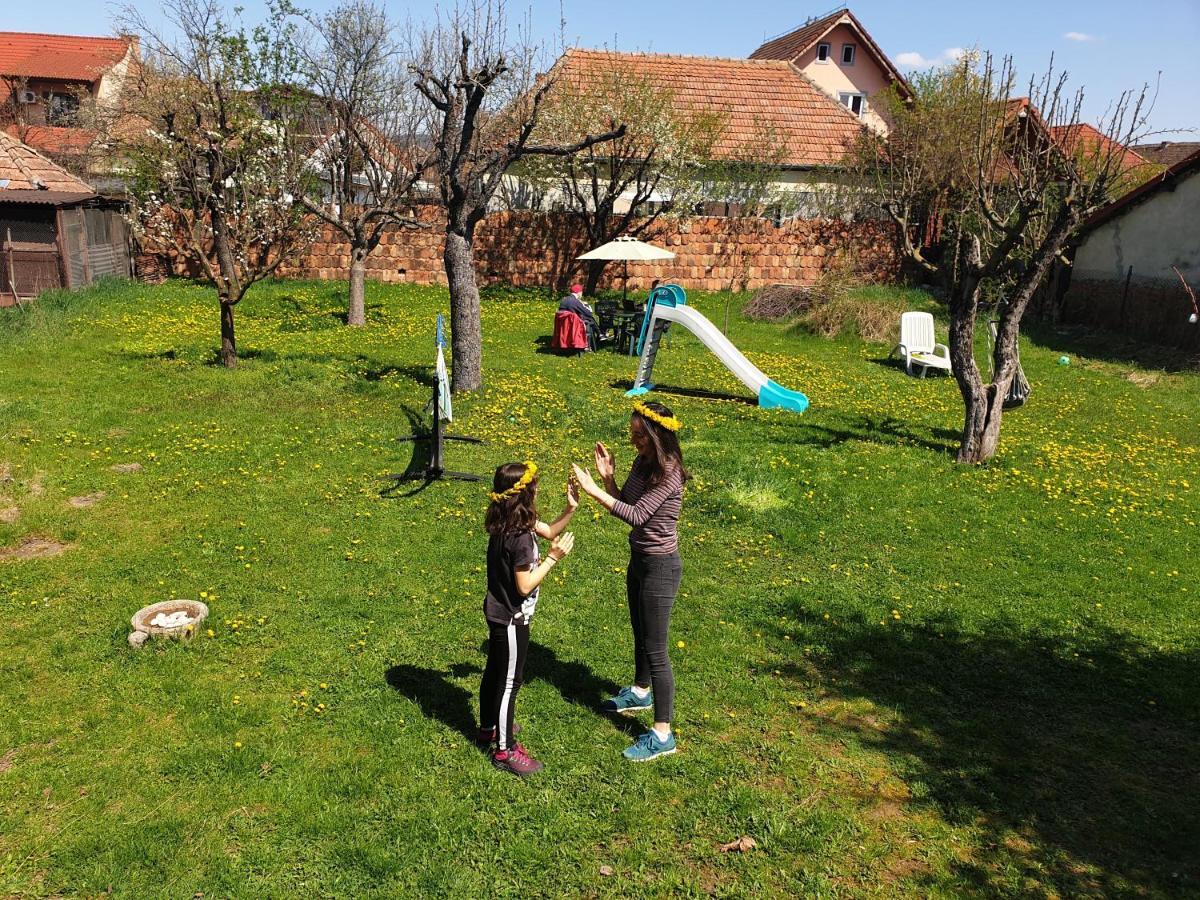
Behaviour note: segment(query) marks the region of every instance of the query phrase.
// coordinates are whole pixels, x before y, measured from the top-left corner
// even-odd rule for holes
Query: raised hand
[[[554,539],[548,553],[552,557],[557,560],[560,560],[569,554],[572,550],[574,545],[575,539],[572,532],[565,532]]]
[[[579,493],[579,485],[572,471],[568,476],[566,488],[566,498],[568,507],[573,510],[577,508],[580,502]]]
[[[572,473],[577,483],[582,490],[590,496],[594,496],[598,491],[596,484],[590,473],[577,464],[572,464]]]
[[[607,479],[613,476],[615,469],[615,464],[613,455],[603,442],[597,442],[595,446],[595,462],[597,470],[602,479]]]

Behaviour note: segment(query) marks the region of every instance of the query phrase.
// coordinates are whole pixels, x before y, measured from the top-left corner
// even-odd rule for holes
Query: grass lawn
[[[1025,341],[1022,357],[1034,390],[1028,407],[1007,414],[999,458],[977,469],[952,462],[962,407],[951,379],[913,379],[883,362],[888,347],[847,338],[831,341],[732,316],[729,335],[770,377],[811,397],[806,415],[761,411],[700,343],[679,331],[662,350],[655,375],[680,418],[691,482],[680,529],[686,575],[672,623],[680,754],[640,767],[619,756],[642,722],[611,723],[595,706],[632,674],[624,594],[625,527],[587,505],[576,520],[577,548],[545,585],[518,709],[525,742],[547,769],[526,783],[494,771],[472,744],[483,642],[484,487],[455,481],[380,493],[413,458],[407,435],[429,397],[434,316],[449,305],[444,289],[368,286],[368,328],[341,327],[343,284],[289,283],[259,285],[238,309],[240,369],[214,367],[218,309],[210,292],[178,281],[160,287],[112,284],[0,316],[0,555],[31,537],[67,545],[61,555],[0,561],[0,895],[249,896],[961,896],[1194,896],[1200,893],[1200,493],[1200,375],[1148,371],[1097,356],[1058,366],[1059,345]],[[484,301],[486,390],[456,401],[454,431],[487,438],[486,446],[449,445],[450,467],[489,475],[497,463],[534,457],[543,469],[543,514],[556,514],[566,466],[603,438],[628,468],[626,388],[636,361],[607,352],[568,360],[545,352],[554,306],[530,294],[498,290]],[[149,602],[176,597],[204,598],[212,631],[191,643],[126,647],[129,615]],[[727,297],[691,298],[719,324]],[[719,850],[744,834],[758,843],[750,853]]]

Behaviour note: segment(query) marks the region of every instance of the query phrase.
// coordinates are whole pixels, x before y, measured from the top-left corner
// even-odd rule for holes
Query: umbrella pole
[[[623,293],[623,301],[627,301],[628,297],[628,261],[625,259],[624,264]]]

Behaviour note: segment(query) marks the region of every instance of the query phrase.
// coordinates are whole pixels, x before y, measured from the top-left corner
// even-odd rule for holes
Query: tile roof
[[[8,135],[43,153],[54,155],[84,154],[97,139],[98,131],[84,128],[56,126],[25,126],[10,124],[3,129]]]
[[[1169,167],[1187,158],[1200,150],[1200,142],[1183,142],[1164,141],[1155,143],[1140,145],[1135,145],[1131,148],[1148,161]]]
[[[1106,156],[1116,142],[1088,123],[1077,123],[1073,125],[1056,125],[1050,127],[1051,135],[1067,154],[1071,154],[1078,148],[1087,153],[1096,153]],[[1148,161],[1129,147],[1123,147],[1116,152],[1120,153],[1120,166],[1122,173],[1134,169],[1148,166]]]
[[[114,38],[8,32],[0,32],[0,75],[23,77],[95,82],[110,68],[125,56],[132,42],[132,38],[124,37]]]
[[[877,62],[897,85],[905,96],[911,96],[910,88],[902,75],[892,62],[848,8],[843,7],[821,18],[809,22],[797,29],[766,42],[750,54],[750,59],[774,59],[794,61],[814,45],[838,24],[845,24],[858,33]]]
[[[95,194],[90,186],[55,164],[32,148],[4,132],[0,132],[0,181],[7,180],[7,185],[0,189],[0,196],[11,201],[13,192],[27,191],[34,192],[48,191],[77,193],[91,195]]]
[[[748,146],[770,134],[781,143],[779,164],[799,167],[837,164],[863,127],[859,119],[820,90],[791,63],[780,60],[752,60],[569,49],[556,64],[555,75],[564,78],[585,78],[590,73],[599,74],[605,66],[626,66],[671,94],[680,118],[717,114],[723,118],[723,128],[714,149],[717,158],[739,158]]]

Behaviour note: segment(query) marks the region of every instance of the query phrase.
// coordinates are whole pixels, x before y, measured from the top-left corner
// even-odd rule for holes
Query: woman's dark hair
[[[501,536],[535,529],[538,517],[535,501],[538,479],[536,474],[531,482],[515,495],[492,501],[485,515],[485,529],[488,534]],[[526,467],[524,463],[513,462],[499,466],[496,470],[493,481],[493,493],[501,493],[511,488],[525,475]]]
[[[672,468],[678,467],[683,481],[688,481],[692,477],[684,466],[681,447],[677,433],[642,415],[635,411],[632,415],[642,426],[650,441],[652,447],[651,470],[648,481],[652,485],[658,485]],[[671,418],[675,415],[668,407],[655,401],[643,402],[645,407],[665,418]]]

